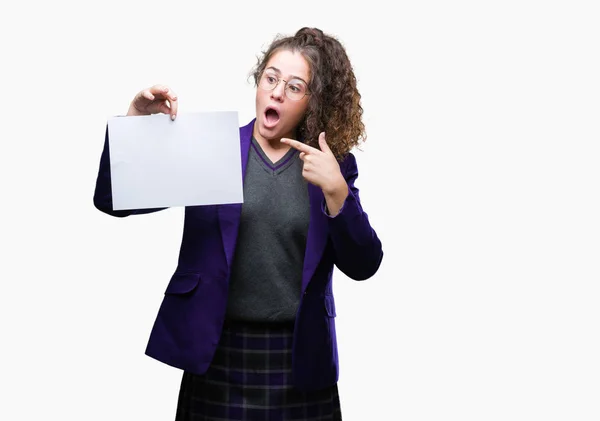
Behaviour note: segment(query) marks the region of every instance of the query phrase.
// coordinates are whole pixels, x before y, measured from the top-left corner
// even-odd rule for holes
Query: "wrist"
[[[327,186],[322,189],[324,196],[329,197],[337,197],[346,196],[348,187],[346,182],[344,178],[341,175],[333,181]]]

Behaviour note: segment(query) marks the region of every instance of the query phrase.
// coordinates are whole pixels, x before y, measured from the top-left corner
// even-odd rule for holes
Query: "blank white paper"
[[[111,180],[112,184],[113,210],[118,210],[237,203],[243,202],[240,138],[237,112],[200,112],[179,114],[174,122],[169,115],[159,114],[147,116],[137,116],[115,117],[108,120]]]

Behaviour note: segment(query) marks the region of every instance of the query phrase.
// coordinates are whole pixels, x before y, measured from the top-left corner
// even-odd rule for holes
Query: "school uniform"
[[[302,162],[293,148],[276,164],[270,161],[252,136],[255,119],[240,129],[242,172],[244,179],[244,204],[186,206],[182,243],[177,267],[168,284],[146,348],[146,355],[184,371],[177,412],[177,420],[339,420],[341,416],[337,384],[339,370],[335,323],[335,304],[332,287],[333,265],[353,280],[363,280],[373,276],[379,268],[383,255],[381,243],[360,203],[358,189],[354,184],[358,174],[355,157],[350,153],[340,163],[340,169],[348,185],[348,196],[340,212],[332,217],[328,213],[321,188],[305,182],[301,175]],[[153,212],[161,209],[114,211],[112,205],[107,131],[93,202],[99,210],[117,217]]]

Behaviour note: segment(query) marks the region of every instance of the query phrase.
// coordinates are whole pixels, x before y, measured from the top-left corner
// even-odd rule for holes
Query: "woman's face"
[[[296,128],[303,118],[308,106],[309,94],[298,100],[290,99],[289,95],[300,96],[300,90],[307,89],[310,78],[310,68],[308,63],[300,53],[287,50],[280,50],[273,55],[267,63],[260,80],[256,92],[256,120],[253,133],[255,138],[270,141],[279,141],[282,137],[295,138]],[[277,83],[273,90],[265,90],[260,86],[272,86]]]

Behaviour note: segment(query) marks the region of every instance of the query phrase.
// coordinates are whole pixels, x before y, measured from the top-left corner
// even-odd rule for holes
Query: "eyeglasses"
[[[285,93],[288,98],[295,101],[302,100],[304,96],[309,95],[308,88],[305,83],[305,82],[297,78],[293,78],[288,81],[279,78],[276,74],[269,72],[264,72],[260,80],[258,86],[265,91],[272,91],[277,87],[280,81],[283,81],[285,85]]]

